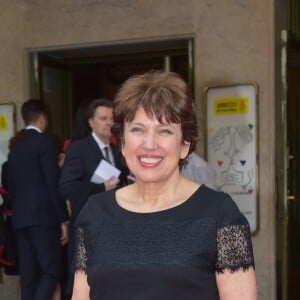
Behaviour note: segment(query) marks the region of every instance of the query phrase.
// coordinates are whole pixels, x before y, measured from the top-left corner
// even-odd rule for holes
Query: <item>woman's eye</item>
[[[173,134],[173,132],[169,129],[163,129],[159,132],[162,134],[167,135]]]
[[[132,127],[130,131],[133,132],[137,132],[138,133],[143,131],[143,129],[139,127],[133,127],[133,129]]]

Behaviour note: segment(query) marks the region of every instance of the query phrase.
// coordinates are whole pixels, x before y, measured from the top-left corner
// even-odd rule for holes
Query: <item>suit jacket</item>
[[[12,148],[8,156],[8,190],[10,197],[13,211],[12,222],[15,229],[38,225],[57,226],[68,219],[66,204],[64,200],[60,195],[58,189],[59,171],[57,149],[55,141],[53,137],[47,133],[40,133],[33,129],[27,129],[24,133],[17,141]]]
[[[100,161],[104,158],[102,152],[91,134],[88,137],[75,141],[68,146],[60,180],[60,192],[65,198],[70,200],[72,208],[72,217],[75,218],[89,197],[94,194],[105,191],[104,183],[98,184],[91,182],[91,178]],[[119,177],[121,186],[126,185],[127,181],[128,169],[123,166],[121,162],[121,154],[116,145],[110,144],[111,151],[114,157],[115,167],[119,169],[121,173]]]

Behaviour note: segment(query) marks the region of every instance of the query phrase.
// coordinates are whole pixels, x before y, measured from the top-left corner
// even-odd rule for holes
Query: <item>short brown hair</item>
[[[113,105],[111,100],[103,98],[99,98],[101,99],[95,99],[89,104],[88,109],[88,113],[87,111],[88,117],[89,119],[94,117],[95,115],[95,113],[98,107],[102,107],[113,108]]]
[[[39,117],[42,114],[46,115],[47,114],[46,107],[44,102],[38,99],[30,99],[28,100],[22,104],[21,111],[21,112],[25,125],[29,125],[31,123],[36,121]]]
[[[124,126],[124,122],[131,122],[134,118],[138,109],[142,107],[149,117],[155,117],[160,123],[164,119],[170,123],[180,123],[182,128],[183,140],[190,143],[189,153],[194,151],[198,136],[197,131],[197,120],[193,109],[193,105],[188,87],[184,80],[176,73],[172,72],[152,71],[141,75],[136,75],[131,77],[125,81],[117,93],[113,102],[114,106],[113,113],[114,124],[112,127],[112,132],[116,137],[119,144],[123,144]],[[179,163],[180,167],[186,162],[182,159]]]

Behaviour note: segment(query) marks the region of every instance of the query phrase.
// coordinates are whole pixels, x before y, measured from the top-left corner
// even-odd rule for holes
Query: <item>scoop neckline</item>
[[[113,201],[114,205],[120,213],[128,215],[137,216],[149,216],[160,215],[170,213],[182,208],[188,205],[193,199],[197,193],[203,189],[204,184],[201,184],[186,200],[179,204],[175,206],[161,210],[157,211],[149,212],[142,212],[132,211],[125,208],[119,205],[116,198],[116,191],[114,191],[113,197]]]

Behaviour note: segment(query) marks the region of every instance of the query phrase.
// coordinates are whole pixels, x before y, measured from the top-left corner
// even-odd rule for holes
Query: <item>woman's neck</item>
[[[186,200],[190,194],[188,191],[188,186],[187,179],[180,175],[174,181],[174,179],[168,182],[160,183],[146,183],[138,182],[132,187],[134,188],[133,193],[134,195],[132,204],[136,210],[143,212],[151,212],[158,211],[170,208],[178,205]],[[181,188],[184,186],[186,188]]]

